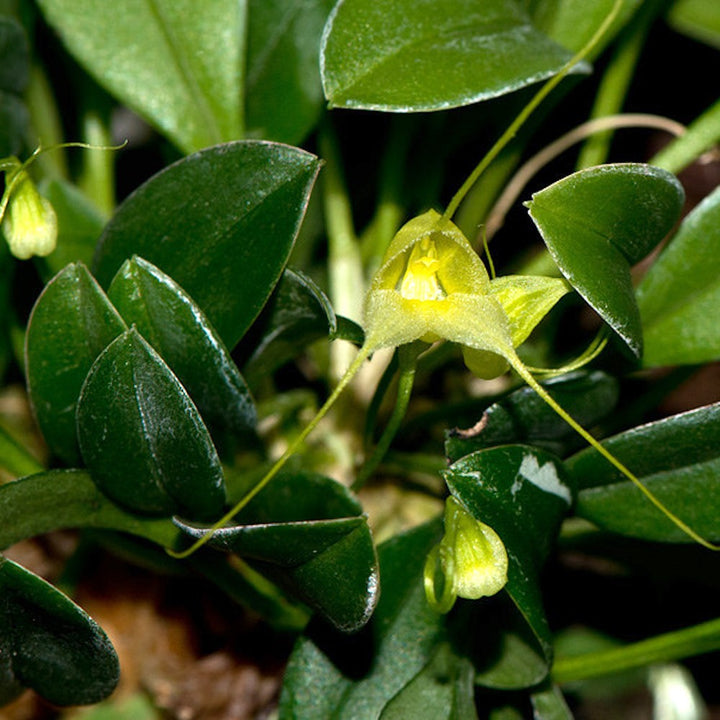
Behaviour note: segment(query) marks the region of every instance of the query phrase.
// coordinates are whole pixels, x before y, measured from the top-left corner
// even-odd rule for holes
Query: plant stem
[[[28,138],[28,144],[31,148],[40,145],[46,147],[60,144],[63,140],[63,132],[57,106],[50,86],[43,70],[40,66],[34,65],[31,69],[30,79],[25,98],[31,117],[32,127],[35,137]],[[43,154],[39,160],[43,175],[52,178],[68,179],[68,171],[66,158],[63,152]]]
[[[338,143],[329,121],[327,119],[321,126],[319,136],[320,152],[326,163],[322,188],[328,240],[328,267],[330,300],[337,314],[358,321],[364,293],[364,280],[359,242],[355,234],[351,205],[342,173]],[[349,362],[349,355],[353,350],[350,345],[339,343],[331,346],[331,378],[339,378]]]
[[[401,346],[397,349],[399,370],[397,398],[390,418],[381,437],[372,454],[361,469],[352,485],[352,490],[357,490],[363,486],[375,471],[387,452],[405,416],[409,403],[415,378],[418,356],[425,347],[424,343],[417,342]]]
[[[649,163],[674,173],[678,173],[716,145],[720,140],[720,100],[718,100],[692,123],[685,134],[669,144],[653,157]]]
[[[564,684],[643,667],[655,663],[672,661],[720,649],[720,618],[681,630],[664,634],[620,648],[616,648],[572,657],[560,658],[555,661],[552,672],[553,680],[560,684]]]
[[[380,264],[387,248],[402,220],[405,210],[400,200],[405,174],[405,166],[412,136],[407,124],[412,118],[393,116],[391,119],[389,136],[383,156],[380,169],[378,200],[374,216],[363,234],[361,246],[362,256],[368,270],[371,274]]]
[[[659,9],[657,1],[644,4],[626,32],[623,33],[601,81],[591,113],[591,119],[617,114],[621,111],[629,86],[634,76],[634,71],[651,23]],[[577,165],[578,170],[601,164],[608,158],[612,135],[609,131],[590,137],[582,148]]]
[[[83,163],[82,172],[78,180],[78,185],[97,208],[106,218],[111,215],[115,207],[114,160],[114,153],[98,152],[93,148],[100,147],[107,147],[112,145],[112,138],[106,124],[97,111],[89,110],[84,113],[82,120],[83,128],[83,139],[90,147],[83,151]]]
[[[235,506],[210,527],[204,535],[186,549],[178,552],[167,548],[169,555],[178,558],[185,558],[192,554],[199,548],[211,539],[215,531],[227,524],[257,495],[265,488],[303,444],[305,440],[332,407],[369,355],[371,351],[367,346],[363,346],[357,354],[355,359],[336,386],[332,393],[311,421],[293,441],[282,455],[258,483],[249,490]]]
[[[564,65],[559,72],[547,81],[520,112],[509,126],[471,173],[451,200],[443,214],[443,218],[448,219],[453,216],[466,194],[485,170],[514,137],[518,131],[534,111],[542,102],[569,73],[580,62],[594,49],[617,16],[623,4],[622,0],[615,0],[611,10],[587,44]]]
[[[41,472],[45,469],[33,455],[23,446],[17,442],[0,426],[0,466],[17,478],[26,476]]]

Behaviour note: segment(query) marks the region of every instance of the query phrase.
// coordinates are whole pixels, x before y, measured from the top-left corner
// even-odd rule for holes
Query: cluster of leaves
[[[340,0],[219,0],[202,6],[190,0],[41,0],[8,7],[0,20],[0,156],[27,155],[39,134],[46,146],[64,139],[48,120],[55,110],[48,52],[73,65],[81,101],[58,120],[84,129],[86,141],[108,139],[107,110],[119,104],[136,112],[158,133],[155,143],[174,159],[116,206],[105,191],[114,178],[113,153],[83,151],[81,172],[71,173],[48,152],[32,168],[58,216],[58,248],[31,269],[0,249],[0,367],[9,383],[21,373],[49,459],[40,463],[11,429],[0,425],[0,465],[10,479],[0,486],[0,549],[58,528],[91,528],[135,535],[139,555],[152,546],[179,551],[253,487],[268,467],[268,440],[257,419],[265,407],[284,412],[272,377],[310,348],[340,339],[362,344],[362,328],[336,310],[363,292],[338,271],[349,263],[366,283],[402,219],[446,198],[441,167],[456,154],[465,129],[495,133],[527,102],[526,87],[557,74],[612,10],[610,0]],[[653,542],[687,542],[689,538],[595,450],[578,446],[576,434],[528,388],[477,400],[468,411],[440,397],[432,411],[447,431],[439,455],[443,485],[427,489],[439,499],[449,491],[473,517],[495,529],[509,552],[508,585],[495,598],[460,602],[447,616],[430,609],[423,590],[424,559],[443,533],[440,514],[375,546],[364,507],[353,492],[324,473],[322,459],[309,454],[274,478],[207,546],[175,565],[204,577],[277,627],[302,633],[290,660],[280,701],[280,718],[376,718],[571,717],[557,683],[562,681],[540,580],[568,516],[584,519],[597,553],[611,534]],[[669,508],[706,539],[720,539],[717,520],[718,404],[634,427],[653,406],[622,404],[619,376],[666,365],[697,366],[720,358],[720,333],[712,316],[719,294],[720,189],[681,220],[683,189],[673,174],[720,138],[717,104],[688,133],[683,145],[653,162],[586,167],[534,194],[527,207],[557,269],[615,334],[614,368],[574,373],[546,383],[546,390],[584,427],[610,426],[619,406],[627,411],[606,445]],[[111,693],[119,676],[118,658],[102,629],[62,592],[0,555],[0,702],[7,703],[28,686],[55,705],[94,704]],[[338,154],[329,120],[336,112],[358,134],[352,113],[322,110],[326,101],[331,107],[404,114],[431,111],[445,123],[441,133],[425,115],[396,117],[381,169],[377,212],[363,237],[347,242]],[[641,3],[626,0],[604,44],[628,48],[665,12],[675,27],[717,46],[720,20],[701,0]],[[531,137],[527,129],[479,184],[486,197],[498,195]],[[672,239],[636,288],[630,271],[677,225]],[[460,212],[470,227],[487,217],[486,201],[470,196]],[[15,290],[43,279],[29,314]],[[583,62],[554,98],[560,102],[591,69]],[[63,41],[45,52],[30,42],[41,33]],[[457,372],[453,361],[439,352],[434,371]],[[415,161],[410,142],[420,146],[419,174],[400,170]],[[325,199],[326,223],[320,227],[312,198]],[[411,476],[413,457],[397,454],[403,477]],[[449,430],[482,419],[482,430],[469,434]],[[324,187],[314,191],[323,160],[328,163]],[[707,637],[677,654],[709,649]],[[314,363],[326,377],[331,374],[321,351]],[[387,383],[382,383],[370,415],[376,414]],[[331,279],[329,298],[318,286]]]

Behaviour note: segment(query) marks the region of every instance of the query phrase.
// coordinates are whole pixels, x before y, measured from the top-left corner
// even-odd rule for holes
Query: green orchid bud
[[[51,253],[56,247],[58,231],[56,214],[50,202],[40,194],[24,168],[20,168],[14,174],[8,173],[6,185],[6,192],[9,196],[6,212],[3,221],[3,230],[11,252],[16,257],[23,260],[35,256],[45,256]]]
[[[425,567],[425,588],[428,601],[438,612],[448,612],[458,597],[473,599],[494,595],[504,587],[507,581],[508,557],[503,542],[493,529],[473,517],[455,497],[449,496],[446,502],[444,521],[445,531],[442,540],[429,554]],[[439,599],[437,595],[437,586],[441,586]]]
[[[462,344],[466,363],[472,371],[482,377],[491,378],[504,373],[515,358],[515,348],[525,340],[536,325],[569,288],[565,282],[556,278],[511,276],[491,280],[484,265],[460,229],[446,218],[431,210],[413,219],[400,229],[392,241],[368,291],[365,304],[366,344],[371,350],[402,345],[418,340],[429,342],[444,339]]]

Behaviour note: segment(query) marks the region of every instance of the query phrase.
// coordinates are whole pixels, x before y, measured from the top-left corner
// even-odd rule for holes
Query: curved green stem
[[[692,123],[690,125],[686,133],[669,144],[649,161],[651,164],[674,173],[678,173],[708,151],[720,141],[720,100],[718,100]]]
[[[611,58],[600,84],[591,113],[591,119],[618,114],[621,110],[651,23],[661,9],[661,4],[655,0],[643,4],[627,31],[623,33]],[[608,155],[613,134],[609,131],[594,135],[587,140],[580,153],[576,168],[580,169],[604,163]]]
[[[545,83],[518,115],[475,168],[451,200],[443,214],[444,219],[450,219],[458,208],[464,197],[480,176],[490,164],[513,138],[521,127],[540,104],[571,71],[577,64],[586,58],[600,41],[617,16],[623,4],[623,0],[615,0],[611,10],[587,44],[566,63],[557,74]]]
[[[361,348],[353,362],[343,376],[327,400],[310,422],[288,447],[283,454],[257,484],[250,489],[233,508],[224,515],[199,539],[183,551],[166,550],[170,555],[177,558],[186,558],[211,539],[214,533],[229,522],[259,494],[280,471],[288,461],[302,445],[308,436],[325,416],[334,404],[370,354],[371,350],[367,345]]]
[[[360,471],[352,486],[353,491],[361,488],[373,474],[387,452],[405,416],[413,388],[417,364],[417,358],[424,348],[425,344],[416,342],[398,347],[399,375],[397,397],[391,416],[381,437],[372,454]]]
[[[560,658],[555,661],[552,672],[553,680],[561,685],[647,666],[655,663],[672,661],[720,649],[720,618],[711,621],[680,630],[664,634],[626,646],[582,655],[575,657]]]
[[[654,506],[690,538],[707,549],[715,551],[720,550],[720,546],[713,544],[701,536],[677,516],[620,461],[561,407],[557,402],[537,381],[526,366],[516,356],[507,358],[513,368],[528,385],[574,430],[595,450],[634,484]]]

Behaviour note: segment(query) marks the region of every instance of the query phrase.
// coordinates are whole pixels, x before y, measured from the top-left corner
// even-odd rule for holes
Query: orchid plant
[[[72,706],[93,705],[82,717],[140,717],[113,693],[123,669],[108,634],[70,596],[23,564],[18,544],[56,530],[71,530],[79,566],[87,546],[212,587],[295,641],[276,700],[281,720],[343,718],[571,718],[573,706],[593,702],[586,681],[626,672],[612,693],[620,697],[625,683],[643,683],[662,701],[658,677],[684,658],[720,648],[719,620],[677,610],[670,634],[660,622],[624,641],[609,622],[595,625],[567,558],[581,558],[584,573],[616,562],[666,580],[679,556],[694,596],[709,592],[717,550],[718,403],[662,414],[661,401],[692,369],[720,358],[720,336],[715,325],[720,199],[716,188],[683,217],[685,193],[677,173],[697,159],[711,165],[720,133],[718,102],[687,120],[620,112],[640,56],[661,21],[706,53],[717,53],[720,25],[709,0],[307,0],[217,0],[201,10],[192,0],[99,4],[91,0],[9,0],[0,16],[0,81],[1,227],[6,242],[0,254],[0,373],[32,408],[21,424],[0,410],[0,704],[32,701],[60,718],[79,718]],[[611,130],[649,127],[674,137],[650,162],[608,162]],[[355,140],[371,137],[375,122],[388,136],[378,164],[377,201],[361,234],[356,233],[373,180],[354,154]],[[592,117],[533,155],[528,151],[553,132],[554,120],[575,118],[581,92],[595,95]],[[542,170],[552,182],[529,192],[525,207],[545,246],[522,225],[501,228],[507,212],[521,213],[523,188]],[[77,103],[63,97],[57,57],[79,75]],[[555,158],[580,141],[577,169],[557,180]],[[161,718],[161,697],[142,703],[143,720]],[[126,169],[140,155],[150,163],[140,183]],[[579,609],[565,619],[561,600]],[[469,171],[466,156],[482,157]]]

